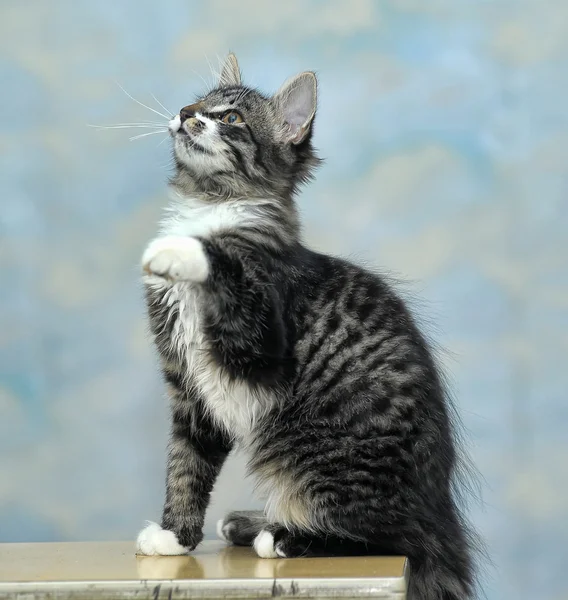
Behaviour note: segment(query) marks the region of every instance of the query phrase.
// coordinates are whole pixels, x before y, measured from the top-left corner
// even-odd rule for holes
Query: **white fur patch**
[[[260,396],[255,389],[249,386],[246,382],[230,379],[224,369],[213,360],[208,352],[209,344],[202,328],[202,311],[203,293],[199,285],[180,282],[173,285],[166,281],[155,278],[148,283],[157,288],[169,286],[162,301],[170,307],[171,314],[175,321],[172,331],[170,342],[175,351],[185,358],[187,372],[191,374],[205,401],[206,406],[215,422],[233,438],[244,442],[250,434],[261,415],[273,405],[269,398]],[[174,317],[176,306],[179,316]]]
[[[181,120],[179,115],[180,114],[176,115],[169,121],[168,126],[169,130],[174,133],[178,131],[180,131],[179,130],[181,126]]]
[[[172,236],[155,238],[149,245],[143,255],[142,264],[144,271],[151,275],[156,275],[174,281],[204,282],[207,278],[209,273],[208,261],[201,243],[192,237]]]
[[[192,371],[199,387],[205,399],[207,407],[213,419],[228,432],[230,436],[246,444],[247,439],[255,427],[260,416],[273,405],[266,397],[262,397],[245,382],[230,380],[224,369],[211,360],[204,360],[203,352],[201,355],[193,355],[190,359],[195,367]]]
[[[148,522],[147,526],[139,533],[137,540],[137,553],[145,555],[180,555],[189,553],[186,548],[179,544],[177,537],[174,532],[162,529],[157,523],[152,522]]]
[[[168,215],[162,224],[161,231],[163,235],[174,236],[198,236],[207,238],[211,235],[222,231],[233,230],[265,221],[266,217],[259,208],[269,201],[257,199],[242,199],[215,203],[207,202],[191,197],[181,197],[174,193],[173,197],[174,203],[168,210]]]
[[[260,558],[275,558],[278,556],[274,548],[274,540],[273,536],[270,532],[266,530],[262,530],[256,537],[253,543],[253,546],[256,553]]]
[[[217,521],[216,528],[216,532],[218,537],[222,540],[226,542],[230,543],[229,539],[226,535],[226,533],[233,525],[230,524],[224,525],[224,519],[221,519]]]
[[[148,271],[153,272],[156,260],[159,272],[168,271],[170,281],[156,277],[148,277],[146,282],[156,288],[168,288],[162,300],[170,309],[171,318],[176,318],[171,337],[172,348],[181,356],[185,356],[187,372],[192,375],[212,417],[234,439],[245,441],[261,415],[273,406],[272,398],[261,395],[244,381],[231,380],[223,368],[210,359],[207,340],[202,328],[202,311],[203,293],[200,285],[179,281],[183,279],[194,281],[203,280],[206,270],[199,257],[203,252],[200,242],[188,236],[208,237],[217,232],[225,230],[234,230],[250,224],[261,217],[258,210],[259,200],[247,200],[229,201],[217,204],[203,202],[198,199],[177,197],[177,201],[161,228],[162,237],[156,239],[149,246],[143,257],[143,264],[149,264]],[[182,265],[183,261],[188,263],[187,268]],[[177,308],[179,318],[174,317]]]
[[[263,472],[260,468],[259,474],[258,488],[266,498],[265,513],[269,522],[276,522],[286,527],[299,527],[306,530],[317,530],[315,512],[308,499],[301,489],[299,481],[294,480],[283,473],[273,473],[263,477]]]
[[[227,151],[228,147],[219,134],[217,122],[198,112],[193,116],[206,126],[197,133],[193,132],[186,122],[181,123],[175,133],[173,146],[177,158],[199,173],[213,173],[223,170],[234,170],[234,166]],[[206,151],[197,150],[193,147],[196,143]],[[184,130],[184,134],[179,133],[180,128]]]

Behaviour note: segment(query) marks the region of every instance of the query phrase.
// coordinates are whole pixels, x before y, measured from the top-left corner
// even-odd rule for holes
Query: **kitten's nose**
[[[187,119],[195,117],[196,112],[198,112],[200,108],[200,103],[189,105],[182,108],[179,113],[181,122],[182,123]]]
[[[201,107],[199,103],[189,105],[181,109],[179,114],[180,116],[180,125],[183,126],[186,131],[193,130],[194,132],[204,128],[205,124],[199,119],[194,115],[199,111]]]

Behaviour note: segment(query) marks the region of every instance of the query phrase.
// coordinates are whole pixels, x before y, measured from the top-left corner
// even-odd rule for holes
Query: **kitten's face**
[[[259,153],[265,152],[273,152],[278,143],[275,111],[268,100],[255,91],[240,87],[227,87],[214,90],[194,104],[182,108],[170,125],[174,140],[174,150],[177,158],[192,171],[198,174],[209,175],[226,172],[241,172],[261,176],[263,168]]]
[[[236,59],[231,54],[225,64],[218,87],[194,103],[183,108],[169,124],[178,171],[189,176],[199,191],[221,192],[229,196],[274,194],[281,195],[293,192],[298,184],[307,178],[311,169],[317,162],[310,140],[311,126],[315,112],[315,77],[310,73],[303,74],[290,81],[273,97],[266,97],[257,91],[242,85]]]

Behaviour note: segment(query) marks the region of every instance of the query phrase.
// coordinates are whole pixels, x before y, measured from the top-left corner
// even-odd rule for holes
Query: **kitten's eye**
[[[233,111],[224,115],[221,120],[225,123],[228,124],[238,124],[243,122],[243,120],[240,114],[234,111]]]

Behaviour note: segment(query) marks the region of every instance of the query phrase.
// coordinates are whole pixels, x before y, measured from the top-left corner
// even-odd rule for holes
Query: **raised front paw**
[[[137,553],[144,555],[181,555],[186,554],[195,548],[201,539],[201,536],[195,536],[195,539],[181,539],[172,531],[164,529],[158,524],[154,522],[148,522],[146,526],[139,534],[137,540]]]
[[[208,261],[200,241],[190,237],[167,236],[154,239],[148,246],[142,257],[142,266],[145,273],[173,281],[205,282],[209,273]]]

